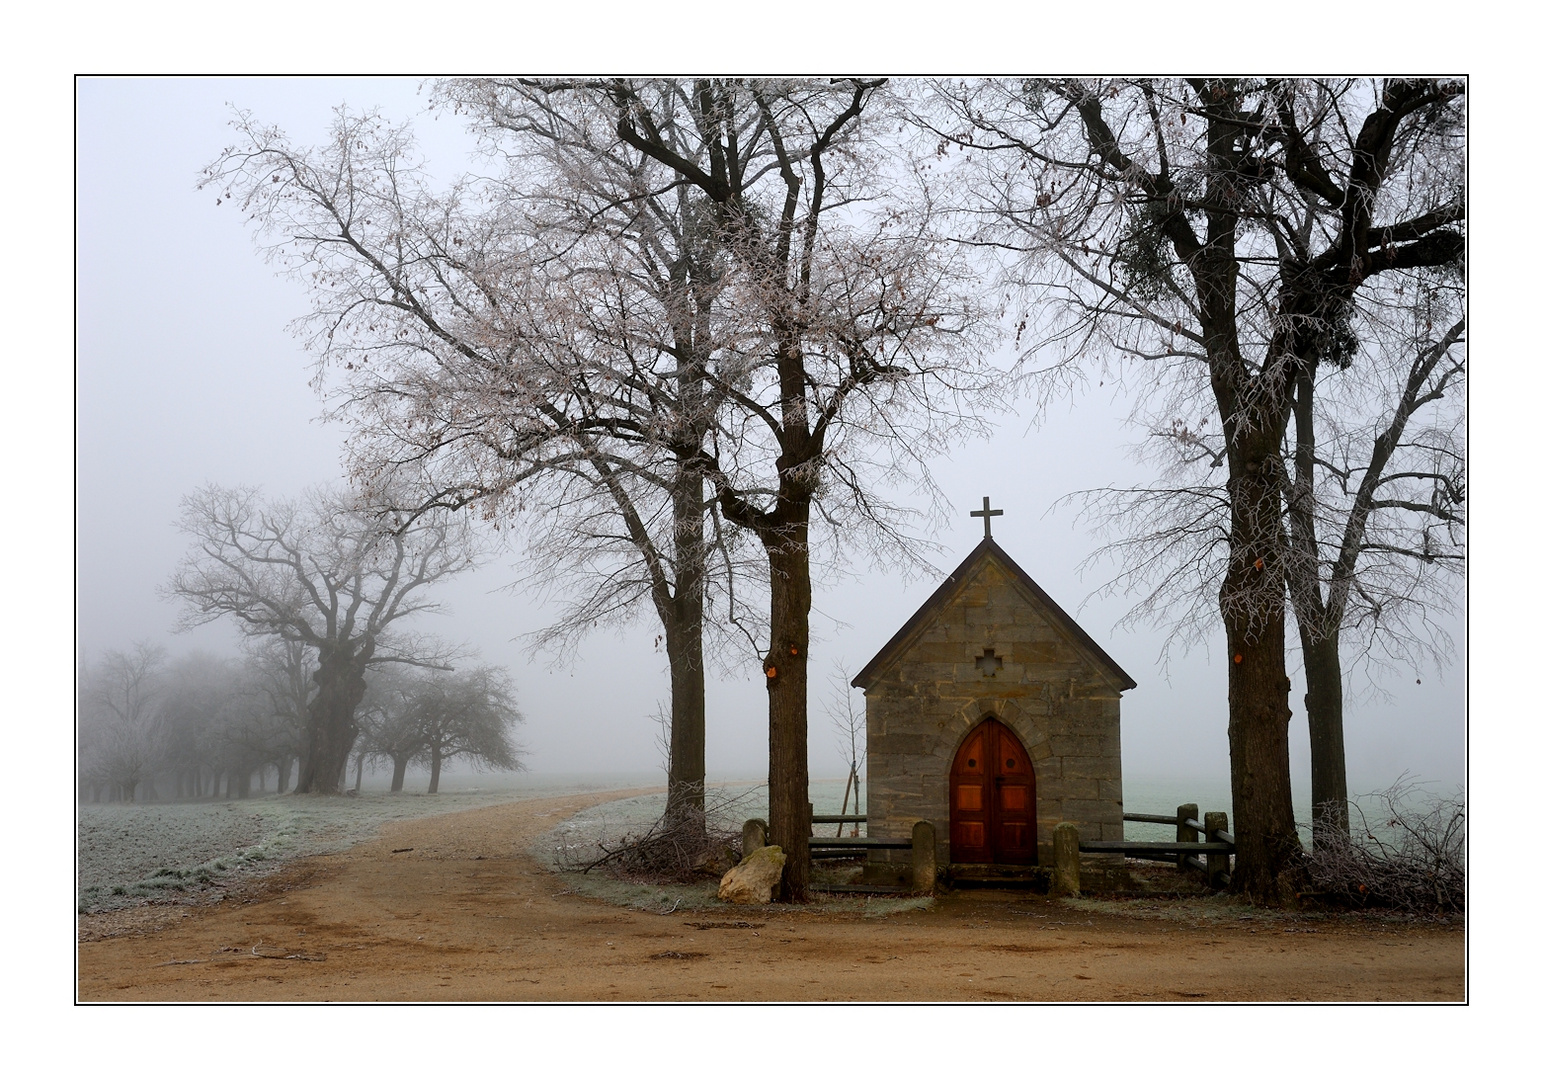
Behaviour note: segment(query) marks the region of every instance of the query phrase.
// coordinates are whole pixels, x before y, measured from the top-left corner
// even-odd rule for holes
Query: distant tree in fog
[[[166,729],[165,754],[162,767],[171,774],[172,792],[176,797],[195,797],[217,793],[226,766],[222,759],[220,730],[237,675],[233,666],[225,659],[201,652],[195,652],[174,662],[167,673],[163,712]]]
[[[152,776],[164,757],[166,730],[161,709],[165,649],[142,642],[126,652],[115,650],[107,652],[99,662],[82,670],[79,688],[78,764],[82,783],[92,787],[99,797],[102,788],[110,788],[125,801],[133,802],[142,783],[147,784],[146,798],[155,798]]]
[[[428,585],[474,565],[475,542],[467,522],[429,515],[407,523],[369,513],[339,494],[317,490],[301,501],[263,500],[255,489],[209,486],[184,499],[181,526],[195,541],[166,590],[185,601],[184,626],[200,625],[229,615],[247,636],[301,644],[316,651],[315,692],[307,704],[305,738],[296,792],[339,794],[348,758],[359,731],[354,713],[366,690],[366,669],[389,663],[442,667],[448,659],[402,629],[405,618],[440,607],[424,595]]]
[[[278,770],[278,793],[288,790],[291,767],[303,756],[308,708],[314,686],[315,650],[303,642],[272,638],[248,638],[246,666],[256,687],[266,700],[273,720],[272,741],[269,745],[270,759]]]
[[[443,763],[455,757],[464,757],[476,765],[509,770],[521,769],[520,754],[511,739],[512,728],[522,721],[507,674],[494,667],[478,667],[462,672],[425,674],[413,679],[407,694],[407,714],[423,742],[418,758],[430,768],[429,794],[437,793]]]
[[[406,769],[425,749],[423,733],[413,709],[411,690],[414,673],[387,671],[373,677],[359,708],[362,750],[376,759],[388,761],[392,764],[391,793],[403,791]]]

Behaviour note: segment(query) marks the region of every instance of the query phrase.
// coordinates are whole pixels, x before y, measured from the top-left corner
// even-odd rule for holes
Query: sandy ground
[[[81,1001],[471,1001],[484,1000],[633,1001],[761,1000],[772,1001],[1070,1001],[1275,1000],[1455,1001],[1464,998],[1464,938],[1461,928],[1385,923],[1366,918],[1163,918],[1129,904],[1083,906],[1017,893],[954,892],[930,908],[878,917],[772,907],[658,914],[638,912],[574,894],[526,852],[537,836],[584,807],[621,796],[615,792],[526,801],[388,825],[379,838],[339,854],[303,859],[210,907],[160,906],[79,918],[78,995]]]

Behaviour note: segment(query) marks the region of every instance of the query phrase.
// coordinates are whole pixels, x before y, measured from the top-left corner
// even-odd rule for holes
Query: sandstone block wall
[[[955,754],[970,730],[986,717],[994,717],[1015,732],[1027,751],[1035,771],[1040,864],[1050,864],[1053,829],[1062,821],[1074,821],[1083,839],[1123,839],[1119,690],[1108,672],[1017,588],[1008,573],[989,560],[967,581],[952,602],[869,685],[866,693],[869,832],[875,837],[908,838],[917,819],[936,823],[940,863],[948,864],[949,775]],[[1000,664],[977,663],[989,648]]]

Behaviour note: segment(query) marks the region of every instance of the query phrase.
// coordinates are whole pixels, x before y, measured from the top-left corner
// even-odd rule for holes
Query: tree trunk
[[[1348,806],[1343,730],[1343,695],[1338,626],[1343,609],[1339,605],[1332,617],[1321,590],[1320,574],[1321,556],[1317,532],[1316,471],[1319,467],[1315,415],[1317,363],[1308,363],[1298,378],[1293,413],[1295,423],[1294,484],[1288,509],[1289,539],[1293,555],[1288,582],[1302,649],[1306,688],[1304,706],[1307,713],[1311,758],[1311,810],[1315,838],[1322,826],[1332,823],[1344,827]],[[1339,564],[1346,565],[1346,554],[1342,548]]]
[[[1312,819],[1316,837],[1318,828],[1337,825],[1343,829],[1348,819],[1348,789],[1346,773],[1343,720],[1343,686],[1338,631],[1315,643],[1305,631],[1300,635],[1306,684],[1305,700],[1311,748]]]
[[[277,794],[285,794],[288,788],[292,759],[286,755],[278,762]]]
[[[703,542],[703,482],[699,473],[692,473],[673,492],[676,563],[675,589],[665,633],[671,680],[671,718],[666,820],[672,823],[684,822],[705,843],[705,682],[703,636],[705,561]]]
[[[1233,889],[1265,905],[1295,902],[1300,850],[1292,803],[1288,738],[1290,685],[1285,666],[1286,605],[1281,537],[1281,479],[1275,447],[1266,439],[1241,440],[1235,451],[1238,466],[1230,485],[1232,541],[1229,564],[1219,598],[1228,644],[1229,696],[1229,741],[1237,855]]]
[[[428,790],[428,794],[437,794],[443,758],[437,750],[432,752],[431,757],[431,775]]]
[[[313,678],[318,688],[307,710],[307,753],[296,787],[296,793],[339,794],[351,751],[359,730],[355,720],[355,711],[365,692],[364,663],[353,657],[338,657],[335,652],[323,651]]]
[[[393,757],[393,771],[390,790],[393,794],[402,792],[405,781],[405,773],[409,763],[409,756]]]
[[[362,794],[362,775],[365,753],[361,752],[356,756],[355,779],[353,789],[356,793]]]
[[[807,545],[807,501],[796,526],[782,528],[777,543],[767,545],[771,580],[771,648],[764,662],[769,700],[769,842],[781,846],[787,858],[780,896],[786,903],[806,903],[810,878],[807,740],[807,656],[809,616],[812,594]]]

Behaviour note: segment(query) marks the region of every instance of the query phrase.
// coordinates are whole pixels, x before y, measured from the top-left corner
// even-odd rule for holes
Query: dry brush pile
[[[1307,863],[1317,900],[1347,906],[1385,908],[1411,914],[1461,914],[1466,908],[1466,810],[1461,798],[1430,798],[1415,806],[1416,785],[1402,778],[1386,790],[1369,796],[1370,810],[1352,800],[1347,827],[1317,827]]]

